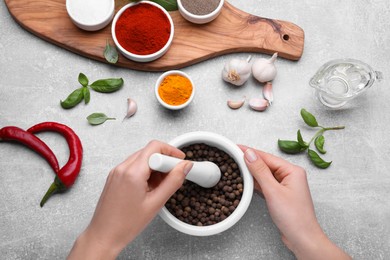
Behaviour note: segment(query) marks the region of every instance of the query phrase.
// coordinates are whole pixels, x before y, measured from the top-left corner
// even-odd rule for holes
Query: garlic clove
[[[137,104],[133,99],[129,98],[127,100],[128,106],[127,113],[125,117],[124,118],[124,119],[129,118],[134,115],[137,111]]]
[[[255,78],[260,82],[263,83],[271,81],[276,77],[277,73],[277,71],[274,63],[275,63],[277,57],[277,53],[274,53],[272,57],[269,59],[262,58],[255,60],[252,66],[252,73]]]
[[[222,72],[222,78],[226,81],[237,86],[241,86],[242,85],[247,81],[251,74],[251,67],[250,63],[251,57],[250,55],[247,60],[233,59],[226,63]]]
[[[263,111],[267,109],[269,105],[269,104],[268,100],[261,98],[251,98],[249,101],[249,106],[254,110],[259,111]]]
[[[241,99],[243,100],[232,101],[234,100],[229,100],[227,101],[227,105],[232,109],[238,109],[242,107],[245,102],[246,97],[245,96]]]
[[[272,105],[273,99],[273,95],[272,86],[273,86],[272,82],[268,82],[264,85],[263,90],[263,95],[266,100],[268,100],[270,105]]]
[[[276,53],[278,52],[274,53],[270,59],[268,60],[270,64],[271,63],[275,63],[277,56],[278,58],[278,53]]]

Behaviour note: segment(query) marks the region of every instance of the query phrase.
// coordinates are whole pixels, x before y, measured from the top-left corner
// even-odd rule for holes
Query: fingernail
[[[193,166],[193,162],[188,162],[184,168],[184,174],[187,175],[189,173]]]
[[[255,162],[258,158],[255,152],[251,149],[247,149],[245,152],[244,157],[245,155],[246,160],[250,162],[251,163]]]

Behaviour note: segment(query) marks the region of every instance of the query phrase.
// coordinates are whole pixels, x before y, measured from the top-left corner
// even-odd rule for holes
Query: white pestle
[[[186,179],[195,183],[205,188],[210,188],[216,185],[219,181],[221,177],[221,173],[219,167],[215,164],[211,162],[207,161],[201,162],[193,162],[193,166],[189,173],[187,174]],[[149,167],[153,170],[164,173],[168,173],[179,163],[183,160],[177,158],[164,155],[157,153],[155,153],[150,156],[149,161]]]

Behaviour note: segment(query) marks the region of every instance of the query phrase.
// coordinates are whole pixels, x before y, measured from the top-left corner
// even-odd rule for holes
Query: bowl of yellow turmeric
[[[161,105],[168,109],[175,110],[183,109],[191,103],[194,97],[195,90],[194,85],[190,77],[185,73],[181,71],[177,70],[172,70],[164,73],[159,77],[156,83],[155,88],[155,94],[157,99]]]

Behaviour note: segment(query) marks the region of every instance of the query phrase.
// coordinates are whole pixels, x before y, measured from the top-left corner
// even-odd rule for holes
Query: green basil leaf
[[[88,78],[83,73],[79,73],[78,80],[80,84],[84,87],[88,86],[89,80],[88,82]]]
[[[326,150],[324,148],[325,139],[323,135],[319,135],[321,136],[316,137],[315,142],[315,146],[317,149],[321,154],[325,154],[326,152]]]
[[[83,100],[83,88],[79,88],[74,91],[63,101],[61,99],[60,103],[62,107],[62,108],[67,109],[72,108],[78,104]]]
[[[177,0],[150,0],[150,1],[158,4],[168,11],[174,11],[178,10]]]
[[[297,138],[298,142],[301,147],[308,147],[308,144],[304,141],[300,131],[299,129],[297,132]]]
[[[88,87],[83,87],[83,93],[85,104],[88,104],[90,100],[90,91]]]
[[[92,113],[94,114],[90,114],[87,118],[88,122],[92,125],[99,125],[103,123],[108,120],[115,120],[115,118],[111,118],[107,117],[104,113]]]
[[[316,118],[310,113],[304,109],[301,109],[301,115],[303,119],[306,124],[312,127],[317,127],[318,125]]]
[[[300,145],[299,142],[295,141],[285,140],[278,140],[278,145],[281,150],[286,153],[293,154],[295,154],[303,151],[307,149],[307,147]]]
[[[92,83],[90,86],[92,89],[98,92],[107,93],[113,92],[119,90],[122,86],[124,82],[122,78],[110,78],[108,79],[104,79],[98,80]]]
[[[310,149],[308,150],[308,154],[311,160],[314,164],[316,166],[322,169],[326,169],[327,168],[331,165],[332,161],[331,162],[327,162],[322,159],[316,152]]]
[[[117,63],[118,59],[119,58],[118,53],[115,47],[109,44],[109,43],[108,39],[106,42],[106,46],[103,54],[105,58],[108,62],[113,64]]]

